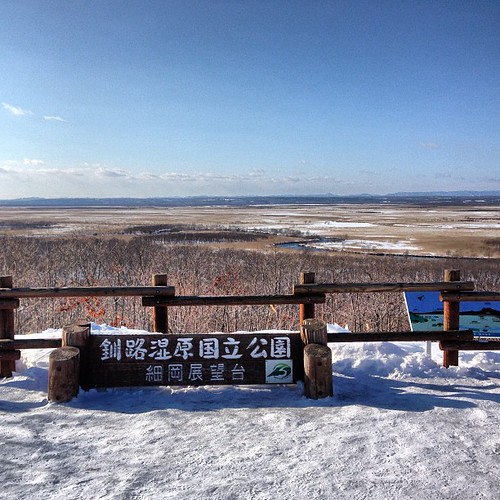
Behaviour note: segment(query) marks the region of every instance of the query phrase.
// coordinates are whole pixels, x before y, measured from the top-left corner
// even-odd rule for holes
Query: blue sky
[[[156,196],[335,193],[344,194],[408,191],[500,189],[500,1],[381,0],[357,1],[238,1],[59,0],[53,1],[1,0],[0,9],[0,198],[79,196]]]

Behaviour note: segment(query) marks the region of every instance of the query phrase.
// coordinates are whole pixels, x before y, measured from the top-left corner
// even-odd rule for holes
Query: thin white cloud
[[[2,102],[2,106],[4,110],[15,116],[34,116],[35,114],[33,111],[22,108],[18,106],[15,106],[6,102]],[[43,120],[48,121],[67,122],[64,118],[58,115],[43,115]]]
[[[4,109],[13,115],[18,116],[23,116],[32,115],[34,114],[31,110],[26,110],[20,107],[14,106],[5,102],[1,102]]]
[[[97,177],[121,178],[129,178],[131,174],[128,172],[124,170],[120,169],[115,169],[103,167],[98,167],[94,172]]]
[[[103,164],[84,164],[73,167],[64,167],[49,165],[40,159],[27,158],[16,161],[0,161],[0,198],[16,198],[33,196],[50,197],[119,197],[123,196],[138,197],[181,196],[201,195],[212,196],[260,195],[303,194],[334,192],[341,194],[361,192],[363,185],[350,180],[327,175],[295,174],[281,174],[254,170],[241,173],[221,172],[184,172],[166,171],[161,174],[146,171],[136,172]],[[445,181],[446,189],[458,189],[456,182],[461,185],[470,184],[470,180],[442,177]],[[498,179],[493,175],[488,180],[474,186],[478,189],[494,189],[498,184]]]
[[[156,181],[162,178],[159,175],[148,172],[142,172],[136,177],[140,180],[147,181]]]
[[[487,177],[485,180],[493,185],[500,185],[500,177]]]
[[[265,176],[266,175],[266,171],[263,169],[257,169],[250,171],[249,176],[249,177],[256,178],[261,178]]]
[[[32,159],[24,158],[23,161],[23,165],[33,167],[38,167],[43,165],[46,163],[42,160],[36,159]]]
[[[52,121],[65,122],[67,121],[63,118],[59,116],[43,116],[43,119],[47,121]]]
[[[420,145],[422,148],[427,149],[434,150],[439,148],[439,146],[437,143],[431,142],[421,142]]]

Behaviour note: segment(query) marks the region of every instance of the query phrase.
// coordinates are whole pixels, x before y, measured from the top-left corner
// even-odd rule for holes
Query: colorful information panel
[[[404,293],[412,331],[439,330],[443,330],[443,302],[439,300],[440,292],[406,292]],[[497,302],[470,302],[464,301],[460,303],[460,329],[471,329],[474,333],[475,337],[482,338],[500,338],[500,304]]]
[[[86,365],[86,384],[90,387],[106,387],[152,385],[200,385],[223,384],[284,384],[295,383],[303,377],[303,347],[299,333],[274,334],[258,333],[202,335],[169,335],[159,334],[137,335],[91,335]]]

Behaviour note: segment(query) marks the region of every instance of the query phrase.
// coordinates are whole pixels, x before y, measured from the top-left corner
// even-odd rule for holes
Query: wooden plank
[[[474,339],[472,330],[458,330],[456,331],[430,331],[408,332],[381,332],[359,333],[353,333],[349,334],[343,333],[327,333],[328,342],[368,342],[421,341],[456,340],[471,341]]]
[[[457,342],[453,341],[442,341],[439,345],[441,350],[446,351],[473,350],[500,350],[500,341],[461,341]]]
[[[239,306],[250,305],[261,305],[300,304],[305,304],[323,303],[327,300],[324,294],[311,294],[307,295],[270,295],[248,296],[184,296],[162,297],[143,297],[142,301],[142,305],[147,307],[164,306],[198,306],[235,305]]]
[[[4,309],[11,310],[19,308],[20,303],[19,299],[0,299],[0,310]]]
[[[423,341],[456,340],[471,341],[475,338],[470,330],[461,330],[457,331],[431,331],[409,332],[377,332],[348,334],[344,333],[327,333],[328,342],[357,342],[412,341]],[[61,339],[18,339],[14,340],[6,339],[0,339],[0,351],[24,349],[48,349],[61,347],[62,344]]]
[[[302,325],[306,319],[311,319],[315,317],[315,307],[314,303],[301,303],[299,311],[299,325]],[[305,285],[315,284],[315,272],[301,272],[299,278],[300,284]]]
[[[168,311],[166,307],[154,307],[152,311],[152,315],[153,331],[155,332],[168,333]],[[168,278],[167,274],[155,274],[152,278],[152,282],[153,286],[168,286]]]
[[[12,350],[25,349],[45,349],[56,348],[61,347],[61,339],[0,339],[0,351]]]
[[[457,302],[444,301],[443,306],[443,330],[446,331],[460,329],[460,304]],[[459,362],[459,354],[458,350],[450,350],[452,349],[443,351],[443,366],[447,368],[450,366],[458,366]],[[444,280],[448,282],[460,282],[460,271],[458,270],[448,269],[444,271]]]
[[[465,290],[469,291],[474,290],[474,282],[445,282],[413,283],[342,283],[304,284],[295,285],[293,290],[294,294],[309,293],[362,293],[385,292],[414,291],[448,291]]]
[[[454,301],[461,302],[459,301],[480,302],[489,302],[500,301],[500,292],[459,292],[457,293],[443,293],[439,296],[441,301]]]
[[[5,361],[15,361],[20,359],[21,352],[18,350],[7,350],[3,351],[0,351],[0,360]]]
[[[13,308],[0,309],[0,339],[13,339],[15,332],[15,321]],[[0,362],[0,376],[5,377],[11,377],[14,370],[15,372],[15,360],[11,359],[6,359]],[[0,287],[8,289],[11,289],[13,285],[13,277],[9,275],[10,276],[0,276]]]
[[[28,288],[0,288],[0,298],[43,298],[66,297],[85,297],[116,296],[171,296],[175,294],[175,287],[171,286],[161,286],[157,287],[151,286],[139,286],[135,287],[68,287]]]
[[[288,333],[253,333],[172,335],[158,334],[136,335],[91,335],[89,342],[88,381],[90,387],[136,386],[147,385],[180,385],[294,383],[303,377],[302,350],[302,343],[298,332]]]

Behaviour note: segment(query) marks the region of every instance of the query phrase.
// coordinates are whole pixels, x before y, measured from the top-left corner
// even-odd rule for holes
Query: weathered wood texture
[[[311,319],[315,317],[315,307],[314,303],[309,303],[303,300],[300,305],[299,312],[299,325],[302,325],[306,319]],[[315,283],[315,272],[301,272],[299,276],[299,285],[310,285]],[[294,290],[294,294],[296,294],[295,289]],[[326,296],[325,298],[324,303],[326,300]]]
[[[0,311],[0,339],[14,339],[15,330],[14,313],[13,308],[2,308]],[[15,359],[5,359],[0,362],[0,377],[11,377],[14,370],[15,372]],[[11,289],[13,285],[13,280],[12,276],[2,276],[0,279],[0,287],[6,289]]]
[[[2,286],[0,289],[0,298],[46,298],[69,297],[89,297],[112,296],[171,296],[175,294],[175,286],[167,287],[163,286],[159,287],[148,286],[128,287],[59,287],[45,288],[10,288]]]
[[[386,292],[415,291],[458,291],[456,290],[470,291],[474,290],[474,282],[450,282],[445,281],[441,282],[419,283],[337,283],[310,284],[312,285],[300,284],[294,286],[294,294],[309,293],[363,293]]]
[[[0,352],[5,350],[24,349],[44,349],[57,348],[62,346],[61,339],[13,339],[15,340],[7,339],[0,339]]]
[[[152,320],[153,318],[153,331],[156,332],[168,333],[168,312],[166,307],[157,307],[154,306]],[[152,282],[153,286],[167,286],[168,284],[167,274],[155,274],[152,278]]]
[[[62,347],[71,346],[79,348],[87,346],[90,335],[90,331],[91,327],[90,323],[81,323],[64,326],[62,330]]]
[[[500,301],[500,292],[459,292],[455,293],[443,293],[439,296],[441,301],[468,301],[491,302]]]
[[[52,402],[58,402],[60,403],[69,401],[78,395],[79,383],[79,361],[80,353],[78,348],[72,347],[62,347],[52,351],[49,357],[49,367],[48,396],[48,400]]]
[[[6,350],[4,351],[0,351],[0,361],[15,361],[20,359],[21,352],[18,350]]]
[[[458,330],[460,321],[460,306],[459,302],[444,301],[443,306],[443,331],[454,330]],[[443,366],[447,368],[450,366],[458,366],[459,362],[459,350],[445,350],[443,353]],[[460,270],[444,270],[444,282],[456,282],[460,281]]]
[[[11,310],[19,308],[20,303],[19,299],[0,299],[0,310],[5,309]]]
[[[323,294],[309,294],[304,296],[292,295],[267,295],[245,296],[232,296],[228,295],[218,296],[184,296],[162,297],[143,297],[142,301],[142,305],[147,307],[164,306],[215,306],[232,305],[236,306],[255,305],[267,305],[271,304],[275,305],[286,304],[308,304],[323,303],[327,300]]]
[[[94,387],[161,385],[249,384],[282,383],[294,383],[303,378],[302,353],[302,343],[298,332],[283,334],[256,333],[201,335],[203,334],[177,335],[151,334],[145,335],[90,335],[89,358],[87,365],[89,386]]]
[[[463,350],[500,350],[500,341],[462,341],[458,342],[454,341],[441,341],[439,344],[440,349],[445,352],[448,350],[456,351]]]
[[[327,339],[327,327],[324,321],[316,318],[312,318],[308,319],[305,319],[301,325],[301,330],[300,330],[302,342],[306,345],[312,343],[316,343],[322,345],[326,345],[328,340]]]
[[[328,346],[316,344],[309,344],[304,347],[304,394],[307,398],[314,399],[318,399],[333,396],[332,361],[332,356],[330,348]]]
[[[74,347],[78,349],[80,354],[79,361],[79,384],[84,390],[88,390],[90,387],[88,378],[89,348],[91,332],[91,325],[88,323],[82,323],[78,324],[68,325],[63,327],[62,336],[62,347]]]
[[[471,341],[475,339],[472,330],[457,330],[455,331],[429,331],[407,332],[380,332],[358,333],[327,333],[328,342],[360,342],[413,341],[428,341],[451,340],[456,340]]]
[[[380,332],[358,333],[353,334],[345,333],[328,333],[327,338],[328,342],[344,342],[348,343],[353,342],[402,341],[424,341],[428,340],[432,341],[449,340],[474,341],[474,336],[471,330],[459,330],[457,331],[431,331],[409,332]],[[0,351],[20,349],[44,349],[61,347],[62,343],[61,339],[18,339],[14,340],[4,339],[0,339]]]

